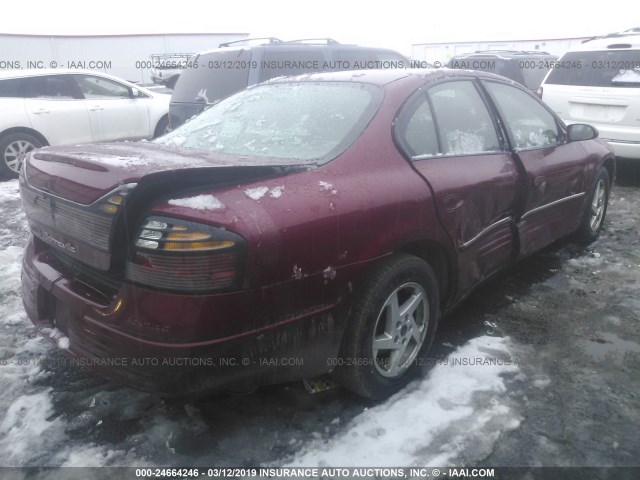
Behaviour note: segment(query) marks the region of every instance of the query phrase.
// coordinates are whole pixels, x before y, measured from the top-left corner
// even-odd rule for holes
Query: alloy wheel
[[[595,232],[599,229],[603,219],[606,205],[606,188],[604,179],[600,179],[597,184],[594,193],[591,205],[591,209],[590,224],[591,230]]]
[[[429,306],[427,294],[423,287],[416,283],[411,282],[401,285],[389,296],[382,307],[375,324],[372,345],[374,365],[378,373],[385,377],[394,378],[402,375],[411,365],[420,351],[425,339],[429,320]]]
[[[4,153],[4,160],[8,168],[17,173],[19,172],[28,153],[37,147],[30,142],[25,140],[16,140],[7,146]]]

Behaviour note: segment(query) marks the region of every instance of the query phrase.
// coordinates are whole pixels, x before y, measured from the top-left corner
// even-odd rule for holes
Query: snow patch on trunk
[[[226,208],[219,199],[212,195],[203,195],[179,199],[173,199],[168,201],[169,205],[191,208],[197,210],[218,210]]]

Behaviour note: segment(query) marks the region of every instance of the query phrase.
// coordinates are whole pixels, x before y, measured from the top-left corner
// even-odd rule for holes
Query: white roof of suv
[[[640,32],[624,33],[608,35],[604,37],[597,37],[571,49],[571,51],[588,51],[599,50],[628,49],[640,49]]]

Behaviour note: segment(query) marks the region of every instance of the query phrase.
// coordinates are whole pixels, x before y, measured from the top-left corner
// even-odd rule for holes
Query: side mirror
[[[141,98],[145,96],[141,91],[134,87],[131,87],[130,90],[130,94],[131,98]]]
[[[597,138],[599,134],[598,130],[594,127],[590,125],[586,124],[570,124],[567,128],[568,137],[569,141],[577,141],[588,140]]]

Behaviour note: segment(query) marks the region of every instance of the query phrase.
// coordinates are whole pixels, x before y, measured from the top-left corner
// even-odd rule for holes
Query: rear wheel
[[[595,177],[584,214],[579,227],[576,233],[577,240],[586,243],[591,243],[597,239],[602,228],[607,209],[610,185],[610,179],[606,169],[600,168]]]
[[[400,389],[413,378],[418,371],[419,359],[424,358],[434,338],[439,317],[439,296],[436,276],[428,264],[419,258],[408,255],[396,255],[386,260],[374,271],[356,299],[352,308],[341,351],[340,365],[334,373],[338,381],[345,387],[366,398],[384,398]]]
[[[17,177],[24,161],[28,153],[43,146],[42,142],[33,135],[25,133],[11,133],[0,138],[0,175],[12,177]]]

